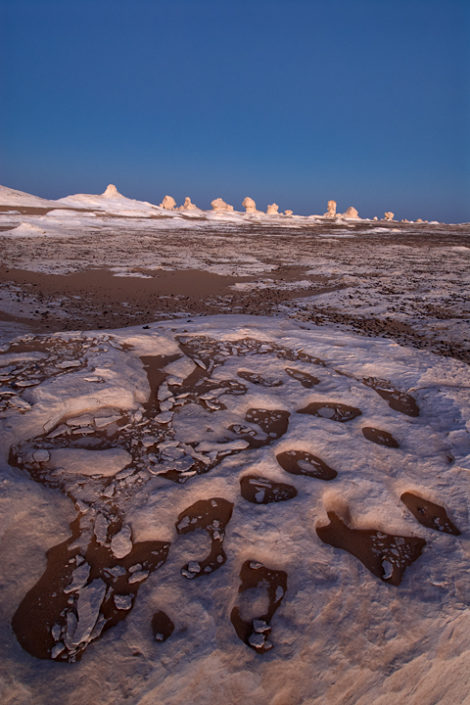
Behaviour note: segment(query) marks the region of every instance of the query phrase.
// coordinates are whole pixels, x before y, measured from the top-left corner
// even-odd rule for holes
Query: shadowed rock
[[[253,503],[260,504],[265,504],[283,501],[293,498],[297,495],[297,490],[291,485],[274,481],[262,476],[252,475],[245,475],[240,479],[241,495],[247,500]]]
[[[331,402],[312,402],[305,407],[298,410],[298,413],[308,414],[318,416],[327,419],[340,422],[347,422],[362,414],[362,412],[357,408],[339,403]]]
[[[43,575],[22,600],[12,619],[12,626],[19,642],[24,649],[37,658],[71,662],[78,661],[89,644],[96,639],[105,631],[125,618],[132,609],[139,587],[149,575],[166,562],[170,543],[156,541],[146,541],[133,544],[129,541],[129,551],[118,559],[110,544],[99,544],[95,536],[85,537],[80,532],[80,518],[71,524],[72,534],[70,538],[47,551],[47,566]]]
[[[267,445],[280,437],[286,433],[290,416],[289,412],[283,410],[253,409],[248,410],[245,416],[245,421],[250,425],[238,424],[230,425],[230,430],[248,442],[251,448],[256,448]]]
[[[406,492],[401,495],[400,499],[412,513],[419,523],[428,528],[455,535],[461,535],[460,531],[449,518],[445,508],[410,492]]]
[[[198,529],[206,530],[211,540],[211,548],[207,557],[199,561],[192,560],[181,569],[181,574],[190,580],[205,574],[210,574],[222,566],[226,561],[226,555],[223,549],[223,544],[225,536],[224,530],[232,515],[233,503],[221,498],[217,497],[198,501],[179,514],[176,526],[177,534],[186,534]]]
[[[373,389],[384,399],[386,400],[391,408],[404,414],[413,417],[419,416],[419,408],[414,398],[410,395],[394,388],[388,380],[373,377],[369,377],[362,380],[365,385]]]
[[[378,530],[370,529],[351,529],[344,523],[336,513],[331,511],[327,513],[331,524],[315,528],[317,534],[322,541],[333,546],[347,551],[360,560],[369,571],[385,582],[398,586],[401,581],[405,569],[415,561],[421,554],[426,542],[423,538],[415,537],[410,537],[387,534]]]
[[[398,448],[399,444],[393,436],[389,432],[379,429],[372,427],[362,427],[362,433],[366,439],[375,443],[381,445],[392,448]]]
[[[276,455],[276,458],[281,467],[290,474],[307,476],[328,481],[333,479],[337,476],[337,472],[331,468],[321,459],[307,452],[299,450],[289,450]]]
[[[156,642],[164,642],[170,637],[174,630],[174,623],[164,611],[158,611],[153,614],[151,625],[154,638]]]
[[[270,623],[275,613],[282,601],[287,589],[287,572],[280,570],[269,569],[259,562],[248,560],[241,567],[240,576],[241,582],[238,592],[240,596],[248,590],[260,589],[267,592],[268,604],[267,608],[261,615],[247,619],[242,614],[242,606],[237,605],[233,607],[230,618],[238,637],[246,644],[258,653],[263,653],[271,649],[273,645],[269,638],[272,630]]]
[[[320,382],[318,378],[303,371],[296,369],[297,368],[286,367],[285,371],[287,374],[301,383],[303,387],[307,388],[311,388]]]

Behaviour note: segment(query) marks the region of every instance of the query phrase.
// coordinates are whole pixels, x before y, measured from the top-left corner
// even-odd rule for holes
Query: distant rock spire
[[[388,211],[384,213],[384,219],[387,221],[393,221],[395,213]]]
[[[255,213],[257,212],[256,205],[255,201],[250,197],[247,197],[243,200],[242,205],[245,209],[247,214],[250,213]]]
[[[102,196],[108,198],[112,198],[121,195],[114,184],[109,184],[103,193]]]
[[[272,203],[274,204],[269,204],[267,207],[267,211],[266,211],[268,215],[278,215],[279,207],[276,203]]]
[[[169,210],[173,210],[174,209],[176,205],[176,201],[175,200],[172,196],[166,195],[165,196],[160,204],[161,208]]]
[[[217,212],[232,212],[234,209],[232,205],[226,203],[221,197],[214,199],[211,203],[212,209]]]
[[[334,218],[336,217],[336,211],[337,205],[336,201],[332,200],[329,200],[327,204],[327,211],[324,215],[325,217]]]
[[[343,215],[344,217],[352,219],[357,219],[360,217],[356,208],[352,206],[349,206]]]
[[[192,203],[191,199],[188,195],[185,199],[184,203],[178,208],[179,211],[190,210],[197,210],[198,207],[193,203]]]

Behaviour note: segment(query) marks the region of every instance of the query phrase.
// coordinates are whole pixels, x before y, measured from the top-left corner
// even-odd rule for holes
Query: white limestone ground
[[[466,702],[469,686],[470,640],[469,516],[470,464],[470,381],[466,364],[381,340],[279,318],[224,315],[154,323],[148,328],[49,335],[46,355],[40,353],[40,336],[25,341],[35,350],[0,354],[0,370],[7,393],[1,417],[0,550],[2,639],[0,643],[1,702],[22,705],[75,705],[91,699],[104,705],[131,702],[140,705],[221,702],[285,705],[289,703],[316,705],[412,703],[452,705]],[[172,541],[168,562],[150,577],[135,572],[142,585],[129,617],[100,637],[97,618],[105,587],[77,567],[70,588],[78,593],[77,618],[66,634],[71,649],[79,642],[93,641],[77,665],[39,661],[21,649],[8,625],[20,600],[45,571],[45,551],[71,535],[67,525],[78,512],[94,521],[96,536],[106,535],[105,513],[111,505],[123,512],[125,523],[111,544],[116,556],[126,556],[133,541]],[[326,510],[344,511],[347,504],[351,526],[423,538],[428,542],[421,557],[409,567],[399,588],[376,579],[350,554],[320,542],[314,527],[326,523]],[[259,655],[238,640],[228,616],[237,598],[240,567],[247,558],[288,573],[287,594],[272,621],[272,651]],[[175,535],[177,515],[197,500],[220,496],[235,504],[225,535],[226,564],[212,574],[188,582],[181,574],[181,566],[206,554],[207,537]],[[288,432],[257,449],[227,432],[231,426],[244,423],[248,408],[289,411]],[[463,535],[452,536],[421,527],[399,499],[403,491],[413,491],[445,507]],[[293,500],[255,506],[240,497],[239,479],[247,473],[294,485],[299,493]],[[155,439],[155,423],[144,414],[150,387],[140,356],[181,354],[164,368],[168,377],[157,393],[167,417]],[[276,461],[276,454],[295,448],[319,456],[339,473],[331,482],[287,474]],[[416,399],[421,415],[413,417],[397,412],[361,379],[379,377]],[[333,402],[358,407],[363,414],[346,423],[296,412],[311,402]],[[149,624],[155,610],[163,609],[175,623],[175,632],[165,643],[155,643]],[[195,369],[207,372],[213,389],[191,399],[177,391]],[[401,445],[395,450],[367,441],[360,430],[368,425],[389,431]],[[284,370],[289,366],[318,378],[318,384],[308,389]],[[230,453],[204,475],[193,471],[195,461],[209,465],[223,447]],[[24,469],[9,465],[10,448],[20,448]],[[221,385],[230,380],[245,384],[246,393],[233,394]],[[182,483],[169,482],[159,471],[178,467]],[[39,472],[50,487],[34,481],[27,472]],[[258,384],[238,374],[247,370],[258,376]],[[131,607],[122,595],[121,609]]]

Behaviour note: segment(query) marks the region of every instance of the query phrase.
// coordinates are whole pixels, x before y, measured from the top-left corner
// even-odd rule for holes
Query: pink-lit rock
[[[196,210],[197,206],[193,203],[192,204],[191,198],[187,196],[185,199],[184,203],[177,209],[181,211],[188,210]]]
[[[109,184],[104,192],[103,192],[102,196],[106,197],[107,198],[112,198],[121,195],[114,184]]]
[[[336,211],[337,205],[336,201],[333,200],[329,200],[327,204],[327,211],[324,215],[327,217],[334,218],[336,215]]]
[[[393,221],[395,213],[389,211],[384,213],[384,220],[389,221]]]
[[[211,203],[212,209],[217,212],[233,212],[234,209],[232,205],[226,203],[221,197],[214,199]]]
[[[246,211],[246,213],[255,213],[257,212],[256,205],[255,201],[251,198],[247,197],[243,200],[242,205]]]
[[[172,196],[166,195],[160,204],[160,207],[165,209],[170,210],[174,209],[176,205],[176,201],[175,200]]]
[[[291,216],[293,215],[293,211],[291,210],[285,210],[284,213],[286,216]]]
[[[349,206],[343,215],[344,217],[352,219],[357,219],[360,217],[356,208],[352,206]]]
[[[268,215],[277,215],[279,210],[279,206],[277,204],[273,203],[274,204],[269,204],[267,207],[267,211],[266,211]]]

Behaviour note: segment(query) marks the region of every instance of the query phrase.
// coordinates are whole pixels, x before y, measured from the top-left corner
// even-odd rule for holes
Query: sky
[[[400,218],[423,218],[454,222],[470,221],[470,1],[461,0],[0,0],[0,184],[52,199],[75,193],[101,193],[111,181],[127,196],[157,203],[168,193],[181,203],[187,194],[204,209],[218,195],[239,208],[244,197],[250,195],[261,209],[273,202],[302,214],[324,213],[328,199],[337,200],[339,212],[354,204],[365,218],[391,210]]]

